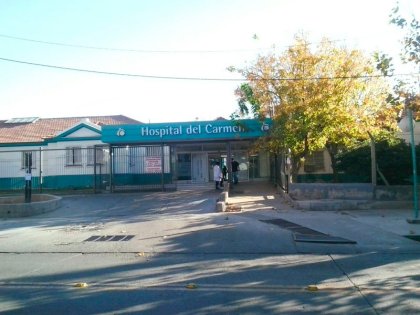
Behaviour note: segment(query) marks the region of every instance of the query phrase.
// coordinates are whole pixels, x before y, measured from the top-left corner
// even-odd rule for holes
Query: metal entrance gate
[[[94,153],[93,151],[94,156],[93,160],[95,161],[94,168],[94,193],[105,191],[110,191],[110,150],[109,146],[98,145],[94,147]]]
[[[114,146],[110,147],[110,151],[111,163],[109,169],[110,173],[109,180],[109,186],[111,191],[125,191],[132,190],[136,191],[147,190],[169,190],[176,189],[176,181],[173,174],[174,167],[172,157],[171,147],[166,145],[129,145],[125,146]]]

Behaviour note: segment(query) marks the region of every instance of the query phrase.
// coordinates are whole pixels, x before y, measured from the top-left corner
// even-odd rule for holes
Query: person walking
[[[221,179],[222,179],[222,173],[220,167],[220,163],[218,162],[217,161],[213,167],[213,173],[215,184],[215,186],[216,190],[220,189],[219,187]]]
[[[232,172],[233,178],[233,182],[234,184],[238,184],[238,178],[239,164],[233,157],[231,160]]]

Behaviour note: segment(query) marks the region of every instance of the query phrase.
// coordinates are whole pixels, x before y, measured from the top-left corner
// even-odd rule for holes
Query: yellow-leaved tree
[[[331,42],[325,39],[312,51],[311,46],[304,37],[296,37],[295,44],[280,55],[271,54],[259,57],[251,66],[241,69],[230,69],[240,73],[246,78],[246,82],[236,89],[239,107],[233,118],[249,114],[262,118],[269,116],[273,118],[273,128],[267,138],[263,141],[265,148],[275,153],[290,152],[292,160],[292,177],[296,175],[305,157],[316,151],[327,149],[331,158],[333,171],[335,168],[335,157],[341,148],[346,148],[371,138],[377,139],[394,136],[397,129],[397,120],[398,108],[388,103],[387,98],[390,92],[390,88],[382,73],[377,70],[373,58],[367,58],[362,52],[334,46]]]

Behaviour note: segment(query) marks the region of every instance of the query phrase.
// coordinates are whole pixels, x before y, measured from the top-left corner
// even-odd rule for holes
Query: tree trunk
[[[337,161],[336,156],[338,152],[338,145],[329,143],[326,146],[328,154],[329,154],[331,162],[331,166],[333,171],[333,182],[336,183],[339,181],[337,167]]]
[[[290,182],[297,182],[297,176],[302,163],[301,162],[303,156],[299,155],[295,156],[296,155],[292,155],[291,158],[291,169],[290,171],[291,175]]]

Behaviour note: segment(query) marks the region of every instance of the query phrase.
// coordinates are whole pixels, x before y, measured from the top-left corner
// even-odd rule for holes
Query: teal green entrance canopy
[[[227,120],[203,121],[172,123],[159,123],[147,124],[102,126],[102,142],[113,144],[142,143],[161,143],[191,141],[233,140],[253,139],[265,135],[269,130],[272,124],[271,120],[262,121],[249,119],[235,121]]]

